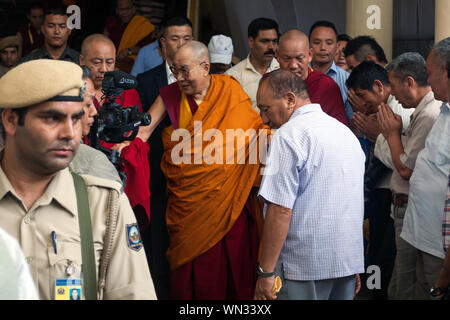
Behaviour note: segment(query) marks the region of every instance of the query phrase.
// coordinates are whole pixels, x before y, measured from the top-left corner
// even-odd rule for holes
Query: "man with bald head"
[[[118,144],[107,143],[101,140],[100,143],[103,147],[121,152],[120,157],[123,164],[123,170],[127,176],[125,187],[125,192],[129,198],[138,221],[141,228],[145,228],[148,225],[150,212],[149,169],[148,159],[149,145],[138,139],[134,139],[131,143],[129,142]],[[116,51],[113,43],[107,36],[100,34],[94,34],[87,37],[82,44],[82,51],[80,57],[80,65],[89,67],[92,73],[92,80],[94,84],[95,92],[94,105],[99,112],[106,98],[102,92],[102,83],[106,72],[115,71]],[[124,107],[138,105],[142,112],[142,106],[136,89],[123,90],[123,92],[115,102]],[[91,144],[93,141],[93,135],[97,133],[92,131],[87,143]]]
[[[279,47],[276,53],[276,58],[278,61],[281,69],[288,70],[296,74],[306,83],[311,102],[320,104],[324,112],[342,122],[343,124],[348,125],[348,122],[342,97],[339,87],[332,78],[318,71],[313,70],[309,65],[312,59],[312,50],[309,45],[309,40],[306,34],[299,30],[295,29],[291,29],[283,34],[280,38]]]
[[[86,65],[92,71],[92,79],[95,89],[96,100],[101,101],[102,94],[101,90],[105,72],[114,71],[116,58],[116,51],[113,42],[107,37],[101,34],[94,34],[87,37],[82,43],[80,59],[80,65]]]
[[[167,254],[171,270],[171,299],[252,299],[256,278],[256,265],[258,246],[257,219],[262,219],[261,212],[256,209],[257,205],[256,193],[252,193],[253,185],[259,174],[259,159],[253,165],[247,152],[241,152],[261,140],[261,132],[268,128],[264,126],[260,116],[252,107],[251,100],[236,80],[228,75],[216,74],[210,75],[209,53],[205,45],[196,41],[189,41],[176,52],[171,69],[178,82],[160,89],[160,94],[149,111],[153,120],[149,127],[141,127],[139,135],[145,142],[165,116],[169,115],[170,123],[162,133],[164,152],[161,164],[162,170],[167,179],[168,200],[166,218],[170,244]],[[238,149],[234,147],[236,132],[238,136]]]
[[[169,299],[170,295],[169,291],[170,287],[170,271],[168,262],[166,256],[166,252],[169,245],[169,238],[165,218],[165,210],[167,201],[166,188],[166,179],[161,169],[160,164],[164,150],[162,142],[162,131],[169,120],[167,116],[156,129],[148,141],[151,147],[151,151],[149,156],[150,168],[150,176],[151,208],[152,222],[147,230],[142,233],[145,248],[147,250],[147,255],[151,272],[155,285],[155,289],[159,299]],[[192,23],[185,17],[172,17],[163,22],[161,26],[161,36],[159,40],[161,48],[165,61],[153,69],[137,75],[138,86],[137,90],[139,93],[144,110],[147,111],[159,95],[159,89],[175,82],[177,82],[170,69],[173,64],[174,55],[184,43],[193,39],[192,32]]]

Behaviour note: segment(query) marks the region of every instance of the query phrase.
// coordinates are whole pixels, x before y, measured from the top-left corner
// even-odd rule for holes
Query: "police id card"
[[[77,278],[68,278],[64,279],[56,279],[55,284],[55,300],[80,300],[81,296],[82,280]]]

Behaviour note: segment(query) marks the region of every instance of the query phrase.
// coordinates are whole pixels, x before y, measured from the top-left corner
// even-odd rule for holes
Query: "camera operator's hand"
[[[124,147],[129,146],[131,142],[129,141],[124,141],[124,142],[116,144],[112,147],[110,148],[113,150],[121,152]]]

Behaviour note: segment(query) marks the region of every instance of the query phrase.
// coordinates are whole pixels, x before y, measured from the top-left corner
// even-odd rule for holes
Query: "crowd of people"
[[[362,35],[352,38],[337,31],[332,21],[316,21],[306,33],[296,28],[280,32],[277,21],[263,17],[252,20],[248,26],[249,54],[241,61],[235,57],[232,38],[222,34],[214,35],[207,44],[194,39],[191,20],[181,16],[169,17],[157,26],[137,13],[132,0],[118,0],[115,15],[106,20],[103,33],[93,33],[82,40],[80,53],[67,45],[71,32],[65,8],[46,8],[34,1],[26,14],[29,24],[12,35],[0,39],[0,103],[2,122],[0,173],[0,252],[0,289],[0,299],[48,299],[273,300],[356,299],[366,277],[365,270],[371,265],[379,267],[379,284],[368,291],[372,299],[442,299],[450,294],[450,122],[450,37],[436,43],[426,58],[415,52],[406,52],[388,61],[383,49],[373,37]],[[113,102],[124,108],[134,107],[151,118],[150,124],[140,126],[135,139],[110,142],[99,138],[99,113]],[[112,97],[105,96],[104,78],[115,69],[137,77],[137,88],[124,89]],[[281,280],[281,289],[276,286],[278,276]]]

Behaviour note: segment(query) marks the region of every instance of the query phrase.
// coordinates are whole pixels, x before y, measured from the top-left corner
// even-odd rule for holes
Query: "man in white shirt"
[[[448,66],[450,59],[450,38],[446,38],[434,46],[426,61],[429,82],[436,98],[444,102],[441,107],[441,111],[426,140],[425,147],[418,155],[414,171],[410,179],[410,186],[408,202],[401,237],[417,249],[417,257],[418,261],[417,268],[418,283],[416,297],[424,299],[429,297],[430,290],[442,271],[445,255],[442,244],[442,222],[445,202],[447,195],[448,176],[450,171],[450,108],[447,101]]]
[[[39,298],[37,290],[24,256],[20,246],[16,240],[2,229],[0,229],[0,293],[0,300],[38,300]]]
[[[392,299],[413,299],[415,295],[416,277],[416,249],[400,238],[405,213],[408,201],[409,185],[409,180],[414,170],[416,159],[419,152],[424,148],[425,140],[439,114],[441,102],[435,99],[427,80],[425,61],[419,53],[407,52],[394,59],[387,67],[391,88],[391,92],[405,108],[415,110],[410,118],[410,124],[402,135],[402,125],[401,118],[393,113],[385,104],[380,105],[377,117],[381,131],[388,143],[394,168],[390,183],[390,188],[393,194],[392,209],[396,232],[396,260],[394,269],[396,274],[396,283],[392,283]]]
[[[393,272],[396,251],[394,222],[390,216],[391,210],[391,202],[390,179],[394,168],[388,143],[381,133],[376,116],[380,104],[385,103],[397,114],[402,118],[402,128],[408,127],[413,110],[404,109],[392,95],[387,71],[380,65],[371,61],[365,61],[354,68],[347,81],[347,86],[360,101],[359,105],[364,112],[356,111],[353,118],[362,120],[355,122],[355,127],[365,136],[376,144],[371,148],[365,181],[366,194],[365,213],[366,222],[370,221],[369,227],[365,224],[365,233],[370,229],[368,238],[369,242],[369,264],[378,265],[381,270],[381,288],[371,291],[375,299],[388,299],[388,288]],[[377,150],[382,150],[378,154]]]
[[[239,81],[244,90],[249,96],[252,101],[253,108],[259,113],[259,109],[256,103],[256,95],[260,79],[264,74],[279,68],[279,65],[276,59],[274,59],[278,45],[279,31],[277,22],[268,18],[257,18],[250,23],[248,27],[248,43],[250,48],[250,52],[247,58],[225,72],[225,74],[231,75]]]
[[[363,196],[364,154],[356,138],[349,128],[323,112],[319,104],[312,104],[309,98],[305,82],[297,75],[287,70],[276,70],[262,79],[258,90],[257,99],[263,121],[277,130],[271,141],[267,163],[259,192],[259,196],[267,205],[263,234],[260,264],[257,269],[258,277],[254,298],[261,300],[277,298],[272,292],[275,266],[284,284],[278,296],[279,299],[300,300],[352,300],[357,289],[355,280],[364,269],[362,226],[364,213]]]

